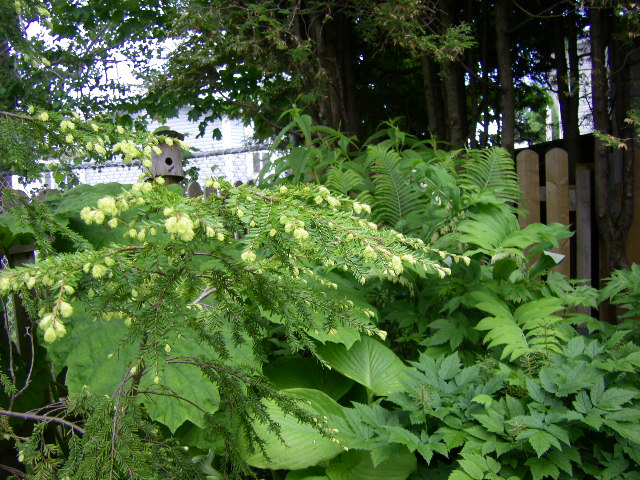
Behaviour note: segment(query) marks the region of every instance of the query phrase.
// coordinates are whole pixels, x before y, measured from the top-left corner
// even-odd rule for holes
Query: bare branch
[[[73,423],[64,419],[56,417],[38,415],[26,413],[14,412],[0,409],[0,416],[5,416],[9,417],[18,418],[40,422],[49,422],[56,423],[71,429],[80,435],[84,435],[85,430]]]

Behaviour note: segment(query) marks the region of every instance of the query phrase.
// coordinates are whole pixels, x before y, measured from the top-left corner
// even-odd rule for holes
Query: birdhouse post
[[[149,171],[155,176],[162,176],[165,180],[165,184],[174,184],[178,183],[184,178],[184,174],[182,162],[182,150],[178,143],[169,144],[162,142],[158,146],[161,150],[160,154],[154,154],[151,158],[152,165]],[[165,137],[176,138],[180,140],[184,140],[184,135],[171,130],[161,132]]]

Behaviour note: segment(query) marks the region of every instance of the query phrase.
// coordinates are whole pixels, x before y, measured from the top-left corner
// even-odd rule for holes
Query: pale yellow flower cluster
[[[294,218],[290,218],[284,214],[280,217],[279,221],[284,227],[285,233],[292,233],[296,240],[303,241],[307,240],[309,236],[309,232],[304,228],[306,224],[304,221]],[[275,232],[271,235],[271,236],[275,236]]]
[[[249,249],[242,252],[241,257],[242,260],[248,263],[252,263],[256,261],[257,257],[257,256],[253,250]]]
[[[224,241],[225,237],[224,233],[223,232],[223,228],[224,228],[222,224],[218,224],[218,229],[217,229],[212,226],[206,226],[205,231],[206,236],[209,238],[215,238],[219,241]]]
[[[63,132],[67,130],[74,130],[76,126],[75,125],[72,121],[66,120],[62,120],[60,124],[60,131]]]
[[[217,179],[210,178],[205,181],[205,187],[210,188],[216,189],[220,189],[221,185]]]
[[[73,314],[73,307],[65,301],[61,299],[58,303],[53,312],[42,317],[39,322],[39,327],[44,330],[44,340],[49,343],[51,343],[65,336],[67,332],[65,326],[60,319],[60,317],[67,318]]]
[[[81,210],[80,215],[82,220],[88,225],[93,224],[91,223],[101,224],[105,221],[105,214],[102,210],[96,209],[95,210],[88,206],[86,206]]]
[[[370,215],[371,211],[371,207],[368,204],[356,202],[355,201],[352,205],[353,210],[356,214],[360,214],[363,211]]]
[[[141,151],[135,143],[131,139],[127,139],[119,142],[114,145],[113,150],[114,153],[118,153],[120,152],[124,154],[124,162],[128,164],[132,159],[137,158],[146,158],[150,156],[152,151],[157,154],[161,154],[161,149],[157,146],[149,146]]]
[[[195,236],[194,228],[197,226],[192,219],[185,215],[176,215],[168,217],[165,221],[165,227],[167,231],[186,242],[192,241]]]

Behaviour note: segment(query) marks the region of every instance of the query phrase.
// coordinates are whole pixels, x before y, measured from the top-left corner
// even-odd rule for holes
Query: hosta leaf
[[[277,389],[303,388],[320,390],[336,400],[343,396],[351,387],[354,382],[350,379],[334,371],[322,366],[317,359],[308,357],[296,357],[293,356],[281,358],[264,366],[263,370],[265,374],[271,381]]]
[[[220,399],[217,386],[211,383],[202,373],[198,367],[191,365],[172,365],[165,367],[161,378],[162,386],[155,386],[150,375],[143,376],[140,386],[141,390],[156,392],[152,394],[144,394],[139,397],[144,404],[150,417],[155,420],[165,425],[174,433],[187,419],[199,427],[204,427],[203,412],[199,409],[212,413],[217,410]]]
[[[329,478],[325,475],[325,471],[324,467],[311,467],[306,469],[300,470],[290,471],[285,478],[285,480],[329,480]]]
[[[349,349],[342,345],[336,344],[319,345],[317,349],[319,356],[333,368],[348,377],[365,386],[377,395],[384,395],[405,390],[399,378],[409,368],[389,349],[380,342],[364,335],[361,340],[357,342]]]
[[[260,468],[293,470],[306,468],[329,460],[342,452],[342,447],[323,436],[310,425],[301,423],[291,415],[287,415],[273,402],[269,400],[264,400],[270,418],[280,425],[284,444],[262,424],[255,421],[254,426],[259,436],[266,442],[264,446],[268,459],[260,452],[249,453],[245,445],[241,444],[244,459],[249,465]],[[324,393],[317,390],[303,389],[291,389],[282,391],[300,399],[300,405],[305,406],[315,414],[321,417],[327,416],[331,426],[331,417],[340,414],[342,407]]]
[[[326,470],[328,476],[330,480],[405,480],[415,471],[417,464],[416,456],[406,451],[398,454],[375,467],[368,452],[362,452],[350,451],[343,454],[340,462],[328,466]]]

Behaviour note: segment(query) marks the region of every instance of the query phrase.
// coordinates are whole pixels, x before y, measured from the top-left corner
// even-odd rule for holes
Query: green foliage
[[[78,181],[71,168],[89,160],[100,164],[120,154],[125,164],[129,164],[134,160],[141,161],[148,160],[153,152],[159,153],[157,145],[161,142],[182,142],[162,135],[154,135],[143,132],[134,133],[126,131],[122,126],[97,120],[89,121],[78,114],[67,114],[43,110],[36,110],[33,106],[29,106],[26,113],[0,111],[0,171],[14,174],[25,180],[36,180],[43,171],[52,171],[55,181],[62,186],[77,185]],[[56,159],[48,164],[42,159]]]
[[[290,351],[322,352],[321,362],[335,361],[331,342],[340,342],[354,351],[366,344],[372,366],[367,375],[379,375],[378,356],[393,359],[395,368],[405,368],[391,352],[368,336],[358,342],[358,331],[384,338],[385,333],[372,323],[375,313],[363,298],[338,291],[330,272],[343,284],[346,270],[362,284],[369,279],[400,281],[402,275],[445,275],[451,270],[441,259],[468,260],[427,246],[424,242],[378,227],[363,215],[370,207],[319,186],[287,186],[269,190],[248,186],[235,188],[219,178],[207,182],[220,193],[210,197],[185,198],[179,188],[165,188],[161,178],[127,187],[111,184],[94,187],[83,186],[40,203],[17,203],[14,219],[6,222],[8,244],[20,238],[14,230],[17,218],[38,219],[19,226],[43,241],[47,253],[37,264],[3,271],[0,286],[3,294],[19,293],[38,330],[37,342],[46,346],[53,371],[61,373],[59,397],[68,391],[70,400],[60,407],[64,424],[81,439],[49,439],[47,435],[27,436],[35,447],[22,453],[26,465],[77,478],[129,477],[154,479],[163,474],[184,479],[184,454],[168,456],[154,468],[149,459],[159,454],[156,449],[192,445],[201,451],[211,447],[217,455],[215,468],[236,476],[250,473],[249,466],[276,468],[303,468],[335,457],[345,447],[323,417],[342,409],[319,390],[275,390],[260,372],[263,360],[272,354],[264,340],[278,331]],[[42,449],[51,449],[48,459],[39,456]],[[72,399],[81,398],[81,408]],[[48,422],[48,416],[33,419]],[[53,244],[47,237],[56,234]]]
[[[45,254],[35,265],[5,271],[0,278],[1,292],[21,294],[47,356],[25,387],[27,392],[41,388],[55,401],[31,415],[19,395],[25,366],[11,370],[3,350],[2,380],[9,409],[0,411],[1,429],[16,446],[26,473],[38,478],[241,478],[253,476],[319,480],[448,478],[453,479],[635,478],[640,460],[639,352],[632,323],[637,315],[637,269],[615,273],[602,293],[551,271],[563,259],[551,250],[570,235],[565,226],[534,224],[520,230],[513,205],[518,197],[512,163],[502,151],[444,152],[389,125],[360,150],[345,136],[298,116],[288,128],[300,131],[302,146],[296,146],[268,172],[274,185],[233,187],[219,178],[206,181],[218,195],[186,199],[179,187],[166,188],[157,179],[133,185],[82,186],[41,203],[16,202],[17,213],[0,219],[5,244],[32,239],[43,243]],[[629,321],[619,326],[605,325],[572,309],[597,307],[598,295],[626,308]],[[369,218],[403,229],[404,233],[376,226]],[[575,327],[586,323],[591,336],[580,335]]]
[[[622,313],[621,318],[627,319],[632,321],[636,319],[640,316],[640,266],[634,263],[629,270],[619,270],[614,272],[601,292],[600,300],[608,300],[624,309],[624,313]]]

